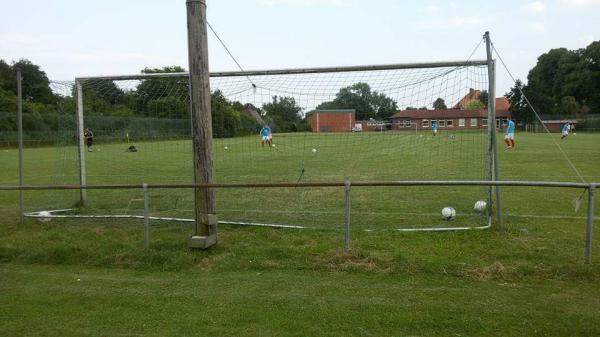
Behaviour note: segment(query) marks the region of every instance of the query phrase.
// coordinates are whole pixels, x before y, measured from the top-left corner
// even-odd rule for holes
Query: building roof
[[[498,97],[495,102],[497,111],[502,110],[509,110],[510,106],[510,102],[507,97],[501,96],[503,97]]]
[[[392,119],[405,118],[427,119],[448,118],[487,118],[487,110],[467,110],[451,109],[445,110],[442,109],[438,110],[406,110],[400,111],[396,113],[391,117]],[[508,110],[497,110],[496,115],[498,117],[504,117],[508,116]]]
[[[354,109],[316,109],[308,112],[307,115],[315,113],[355,113],[356,110]]]
[[[543,123],[546,124],[557,124],[568,123],[572,123],[576,124],[579,122],[575,119],[563,119],[559,120],[543,120]]]
[[[482,92],[480,90],[472,89],[471,87],[468,94],[463,97],[457,104],[452,107],[454,109],[459,109],[463,108],[466,103],[473,100],[479,100]],[[496,106],[496,110],[509,110],[510,106],[510,101],[506,97],[502,96],[496,98],[495,102]]]

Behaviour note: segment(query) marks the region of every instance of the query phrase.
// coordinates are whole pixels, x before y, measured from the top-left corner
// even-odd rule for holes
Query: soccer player
[[[515,123],[509,115],[509,118],[507,124],[504,140],[507,146],[506,149],[513,149],[515,146],[514,134],[515,132]]]
[[[567,122],[567,123],[564,124],[561,131],[562,131],[562,134],[561,139],[563,139],[567,137],[568,136],[571,129],[571,124]]]
[[[93,138],[93,132],[88,128],[86,128],[84,132],[84,136],[86,141],[86,145],[88,149],[88,152],[92,152]]]
[[[438,126],[437,121],[432,121],[431,124],[432,132],[434,137],[435,137],[438,131]]]
[[[272,135],[270,127],[267,125],[266,125],[261,129],[260,133],[261,137],[261,144],[263,148],[266,142],[269,146],[270,148],[272,145]]]

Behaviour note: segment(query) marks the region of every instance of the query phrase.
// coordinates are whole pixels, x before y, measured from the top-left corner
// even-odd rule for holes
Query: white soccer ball
[[[454,208],[450,207],[444,207],[441,212],[442,215],[444,219],[449,221],[454,219],[456,215],[456,212]]]
[[[318,152],[317,151],[317,149],[313,148],[312,151],[314,153]]]
[[[225,145],[224,150],[228,150],[228,146],[226,146]]]
[[[272,144],[272,147],[276,147],[276,144]]]
[[[483,200],[478,200],[474,205],[474,210],[478,212],[483,212],[487,207],[487,202]]]
[[[51,220],[51,213],[47,211],[42,211],[37,214],[41,217],[36,218],[41,222],[47,222]]]

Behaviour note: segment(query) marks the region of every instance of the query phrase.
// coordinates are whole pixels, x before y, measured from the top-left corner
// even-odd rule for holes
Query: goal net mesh
[[[488,89],[487,67],[479,63],[418,68],[282,74],[217,74],[211,77],[214,169],[216,183],[232,183],[422,180],[489,180],[489,147],[485,103],[470,94]],[[189,82],[186,76],[154,74],[150,76],[81,79],[84,127],[93,133],[92,145],[84,149],[87,185],[140,183],[193,183],[193,157],[189,103]],[[486,215],[472,211],[474,202],[488,199],[488,187],[365,187],[352,190],[352,226],[383,228],[483,225]],[[343,188],[317,188],[296,187],[261,189],[217,189],[218,219],[245,222],[289,224],[337,228],[343,220]],[[45,116],[47,126],[44,134],[29,133],[29,141],[39,143],[27,152],[26,184],[79,184],[79,170],[75,82],[52,82],[53,91],[65,101],[58,110]],[[143,205],[141,190],[87,190],[88,203],[81,213],[96,214],[140,214]],[[193,217],[193,192],[188,189],[151,190],[152,216]],[[79,190],[28,192],[27,207],[32,210],[70,208],[78,201]],[[262,144],[259,132],[264,123],[272,128],[274,145]],[[440,209],[445,206],[454,207],[459,215],[454,222],[441,220]],[[433,134],[432,125],[435,120],[438,127],[437,136]]]

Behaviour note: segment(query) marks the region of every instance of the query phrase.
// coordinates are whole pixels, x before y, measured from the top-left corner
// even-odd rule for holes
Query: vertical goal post
[[[495,94],[495,84],[496,72],[495,61],[492,57],[491,40],[489,32],[485,32],[484,39],[485,37],[487,60],[489,85],[488,98],[488,120],[489,140],[490,144],[489,148],[490,162],[490,180],[495,181],[499,180],[499,165],[496,140],[496,110],[495,103],[496,99]],[[493,190],[495,191],[495,202],[488,208],[488,212],[492,210],[492,205],[496,204],[497,228],[502,230],[502,214],[501,207],[500,190],[499,186],[494,186]],[[491,195],[492,187],[490,187],[490,193],[489,200],[492,201],[493,199]]]

